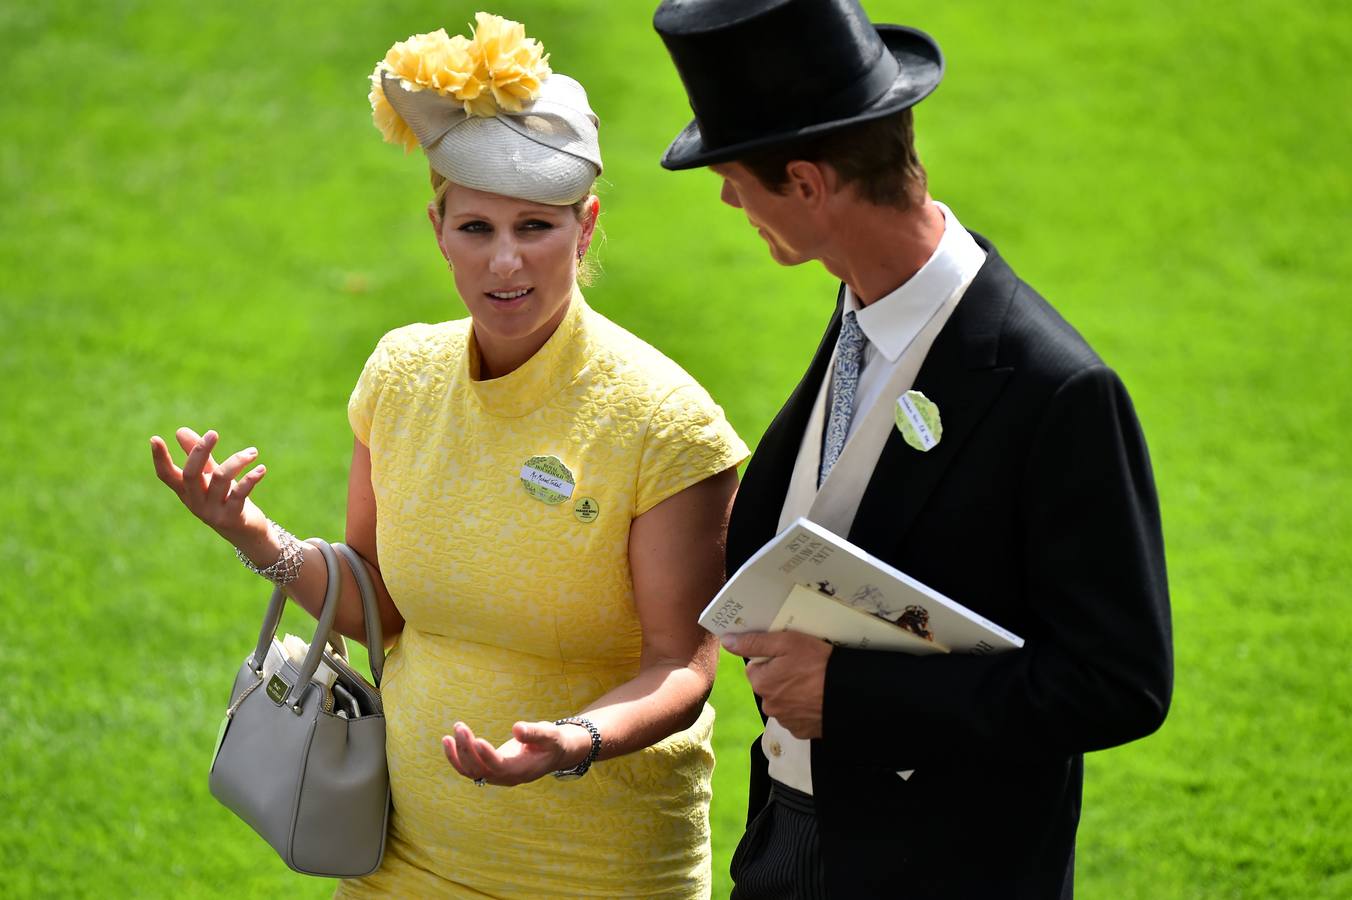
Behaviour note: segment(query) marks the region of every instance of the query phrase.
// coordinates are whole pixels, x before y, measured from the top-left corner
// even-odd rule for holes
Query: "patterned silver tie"
[[[855,399],[864,350],[867,340],[857,321],[856,313],[848,310],[843,317],[842,329],[838,338],[836,356],[832,378],[830,416],[824,433],[821,466],[819,472],[819,486],[824,482],[841,454],[853,416]]]

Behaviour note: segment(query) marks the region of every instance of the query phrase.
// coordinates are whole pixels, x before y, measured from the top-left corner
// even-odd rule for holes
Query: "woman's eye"
[[[521,224],[522,230],[535,231],[547,230],[553,227],[552,223],[541,220],[529,220]]]
[[[487,233],[492,230],[486,222],[476,220],[464,223],[458,227],[458,230],[468,233]]]

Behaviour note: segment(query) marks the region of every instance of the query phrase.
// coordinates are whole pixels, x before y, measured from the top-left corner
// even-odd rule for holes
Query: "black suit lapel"
[[[729,576],[750,556],[774,536],[805,429],[832,354],[840,327],[844,290],[843,284],[838,294],[835,311],[806,373],[761,439],[742,479],[730,520],[726,556]]]
[[[943,430],[939,444],[926,453],[911,448],[896,429],[891,432],[861,502],[850,530],[850,540],[876,554],[888,556],[917,517],[935,486],[1004,386],[1012,370],[996,366],[1000,330],[1018,282],[1016,277],[989,243],[974,235],[989,256],[935,341],[917,375],[914,387],[938,406]]]

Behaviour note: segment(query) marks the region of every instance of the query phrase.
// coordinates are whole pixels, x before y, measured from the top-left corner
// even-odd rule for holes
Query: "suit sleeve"
[[[1023,484],[1017,486],[1017,528],[1011,539],[1021,542],[1021,583],[1009,587],[1022,593],[1035,622],[1022,649],[991,656],[956,655],[922,657],[835,648],[826,675],[822,749],[846,762],[904,768],[975,758],[1029,758],[1085,752],[1125,743],[1158,729],[1167,711],[1172,687],[1171,628],[1158,504],[1144,440],[1124,386],[1110,369],[1097,365],[1078,371],[1055,391],[1034,434]]]

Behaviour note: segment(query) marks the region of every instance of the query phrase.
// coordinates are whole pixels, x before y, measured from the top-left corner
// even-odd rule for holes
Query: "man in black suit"
[[[842,281],[834,314],[808,371],[763,437],[746,473],[731,516],[727,565],[730,573],[797,516],[804,515],[1025,639],[1023,648],[1000,654],[918,656],[845,648],[792,632],[741,635],[725,645],[744,658],[767,728],[753,746],[748,828],[733,859],[734,898],[839,897],[1071,897],[1084,754],[1153,733],[1164,720],[1173,684],[1170,621],[1158,508],[1147,452],[1129,397],[1118,378],[1071,327],[1003,261],[991,243],[963,228],[953,211],[931,199],[914,146],[910,107],[937,87],[943,58],[929,36],[909,28],[871,25],[855,0],[665,0],[655,18],[697,115],[662,159],[670,170],[707,166],[723,178],[722,199],[744,211],[781,265],[817,260]]]

